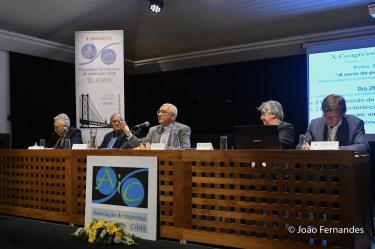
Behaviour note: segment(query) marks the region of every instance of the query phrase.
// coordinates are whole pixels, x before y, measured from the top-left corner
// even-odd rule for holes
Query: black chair
[[[10,138],[10,134],[8,134],[0,133],[0,149],[10,149],[11,147]]]

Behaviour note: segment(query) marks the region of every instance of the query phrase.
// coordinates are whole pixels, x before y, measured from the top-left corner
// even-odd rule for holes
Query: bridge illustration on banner
[[[82,94],[80,97],[79,103],[80,121],[80,128],[89,128],[93,127],[98,128],[105,128],[110,127],[110,125],[107,121],[107,120],[102,118],[98,111],[96,109],[88,94]]]

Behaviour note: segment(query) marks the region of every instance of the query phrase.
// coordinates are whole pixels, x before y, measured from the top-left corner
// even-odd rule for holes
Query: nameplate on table
[[[337,141],[312,141],[311,144],[311,150],[338,150],[339,148],[339,142]]]
[[[44,149],[44,146],[41,146],[36,145],[32,146],[29,146],[28,149],[31,150],[39,150]]]
[[[212,143],[197,143],[196,148],[196,150],[213,150],[213,148]]]
[[[165,150],[166,148],[165,144],[163,143],[151,143],[151,148],[149,149],[154,150]]]
[[[84,150],[88,149],[88,144],[73,144],[72,147],[73,150]]]

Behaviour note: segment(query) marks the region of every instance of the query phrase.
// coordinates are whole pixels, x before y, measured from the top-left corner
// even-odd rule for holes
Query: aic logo
[[[134,168],[110,167],[106,166],[102,167],[93,166],[92,202],[95,203],[126,206],[135,207],[147,208],[148,190],[147,191],[148,181],[148,168]]]
[[[105,64],[107,65],[111,65],[112,64],[116,61],[117,57],[116,51],[110,48],[109,47],[120,44],[118,43],[113,43],[109,44],[102,49],[98,52],[97,53],[97,49],[95,45],[91,43],[86,43],[81,49],[81,53],[82,57],[89,61],[82,63],[78,63],[81,65],[89,64],[94,61],[100,56],[101,61]]]

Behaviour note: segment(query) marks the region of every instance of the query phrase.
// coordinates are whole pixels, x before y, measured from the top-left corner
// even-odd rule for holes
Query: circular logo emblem
[[[90,60],[94,58],[97,54],[97,50],[95,46],[96,45],[90,44],[92,43],[88,43],[86,44],[82,47],[81,52],[82,55],[85,59]]]
[[[116,60],[117,56],[114,50],[110,49],[106,49],[102,51],[101,55],[101,59],[104,64],[108,65],[113,64]]]
[[[113,169],[109,167],[101,167],[96,175],[96,187],[100,193],[104,195],[108,195],[110,194],[116,189],[117,185],[117,180],[116,175]]]
[[[132,207],[136,207],[140,205],[143,201],[144,197],[144,189],[143,185],[141,181],[135,178],[129,178],[122,183],[121,194],[123,200],[126,205]]]

